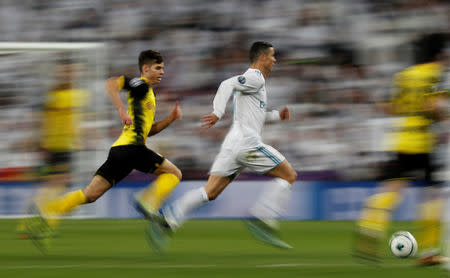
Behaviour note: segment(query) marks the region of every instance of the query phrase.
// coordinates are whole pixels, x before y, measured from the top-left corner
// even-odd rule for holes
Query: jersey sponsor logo
[[[243,76],[239,76],[238,78],[238,82],[242,84],[245,84],[246,80],[247,79]]]
[[[266,107],[266,103],[262,101],[260,101],[259,107],[261,108],[265,108]]]
[[[144,83],[144,80],[143,80],[139,78],[135,78],[131,79],[129,83],[131,87],[135,87],[134,88],[139,86],[140,85]]]

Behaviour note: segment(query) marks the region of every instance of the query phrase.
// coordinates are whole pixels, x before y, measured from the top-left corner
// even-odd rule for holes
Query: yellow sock
[[[392,211],[395,208],[399,201],[399,194],[395,192],[384,192],[372,196],[367,200],[361,213],[360,220],[358,221],[358,225],[365,228],[382,232],[386,231],[391,217]]]
[[[65,185],[55,185],[51,184],[53,185],[46,185],[39,188],[37,192],[33,197],[32,201],[40,206],[53,199],[57,197],[66,187]],[[22,233],[26,232],[27,228],[26,227],[25,221],[24,219],[20,219],[18,224],[16,228],[16,232],[18,233]],[[49,221],[50,222],[53,220]]]
[[[431,250],[439,247],[439,245],[441,234],[441,222],[440,224],[441,206],[442,204],[440,199],[439,199],[426,202],[420,206],[421,214],[419,224],[420,232],[418,238],[418,242],[420,250]]]
[[[46,185],[39,188],[37,193],[36,194],[33,198],[34,202],[39,205],[44,204],[56,198],[65,190],[66,190],[66,186],[64,185],[55,185],[51,184],[53,185]]]
[[[68,213],[78,206],[82,204],[86,203],[87,199],[82,190],[78,190],[76,191],[70,192],[65,195],[61,197],[48,202],[42,206],[43,212],[51,216],[59,216]]]
[[[166,199],[171,193],[176,186],[177,186],[180,181],[176,175],[169,173],[165,173],[159,175],[157,179],[147,188],[142,192],[141,198],[150,205],[152,209],[158,210],[162,205]]]

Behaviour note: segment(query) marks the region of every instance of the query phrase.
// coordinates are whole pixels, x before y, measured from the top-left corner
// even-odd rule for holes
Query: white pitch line
[[[294,263],[290,264],[277,264],[257,265],[253,267],[260,268],[279,268],[300,267],[327,267],[331,268],[338,267],[361,267],[368,266],[370,267],[371,265],[360,264],[356,263],[350,264],[352,263],[342,264],[323,264],[303,263]],[[400,263],[402,264],[383,264],[380,266],[389,267],[410,267],[413,265],[405,263],[407,264]]]
[[[199,264],[166,265],[142,264],[138,265],[134,264],[130,265],[99,265],[87,264],[65,265],[35,265],[13,266],[8,265],[0,266],[0,269],[5,270],[34,269],[77,269],[81,268],[90,269],[138,269],[136,268],[145,269],[193,269],[216,268],[220,269],[227,268],[233,269],[238,268],[240,269],[245,268],[284,268],[307,267],[335,268],[336,267],[363,267],[366,265],[358,264],[324,264],[302,263],[294,263],[292,264],[279,264],[257,265],[221,265],[207,264],[203,265]],[[383,264],[384,267],[411,267],[413,264]]]
[[[79,265],[37,265],[15,266],[0,266],[0,269],[42,269],[67,269],[76,268],[99,269],[133,269],[137,268],[152,269],[162,269],[185,268],[208,268],[217,267],[217,265],[134,265],[97,265],[81,264]]]
[[[329,267],[343,267],[341,266],[347,267],[351,267],[360,266],[362,265],[352,264],[316,264],[298,263],[294,263],[290,264],[278,264],[258,265],[254,267],[261,268],[276,268],[295,267],[314,267],[319,266],[324,267],[322,266]]]

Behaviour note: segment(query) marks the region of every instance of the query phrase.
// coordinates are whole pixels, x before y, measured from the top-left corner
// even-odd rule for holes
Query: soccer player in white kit
[[[176,230],[185,220],[189,212],[206,202],[214,200],[233,180],[245,168],[274,178],[269,190],[265,190],[257,203],[249,210],[256,220],[248,222],[249,228],[257,238],[280,247],[288,247],[288,245],[274,238],[278,229],[278,223],[276,219],[283,213],[292,186],[298,175],[282,154],[272,147],[263,143],[261,136],[265,120],[288,120],[290,115],[287,106],[281,110],[266,111],[267,92],[265,86],[265,79],[271,71],[276,60],[274,56],[274,49],[270,43],[264,42],[254,42],[250,50],[250,67],[244,74],[232,77],[222,82],[219,87],[213,102],[214,112],[202,117],[202,127],[210,128],[223,116],[228,99],[233,95],[233,123],[211,168],[209,178],[205,186],[188,192],[162,210],[165,220],[172,230]],[[270,235],[268,241],[266,235]]]

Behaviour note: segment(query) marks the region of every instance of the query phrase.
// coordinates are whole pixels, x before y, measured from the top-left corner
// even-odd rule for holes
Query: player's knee
[[[171,166],[164,168],[166,169],[162,169],[162,173],[167,173],[171,174],[175,176],[180,180],[182,179],[182,173],[180,169],[176,166],[173,164],[169,165]]]
[[[293,184],[297,179],[297,172],[294,170],[292,168],[290,172],[289,170],[289,173],[286,178],[286,181],[290,183],[291,184]]]
[[[178,179],[181,180],[182,180],[182,173],[180,169],[178,168],[176,168],[175,171],[174,175],[177,176]]]
[[[182,179],[182,173],[180,169],[175,166],[175,168],[174,166],[171,170],[170,168],[169,174],[170,173],[174,175],[180,180]]]

